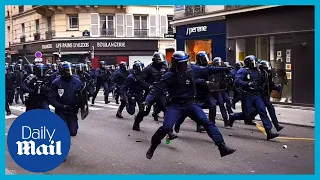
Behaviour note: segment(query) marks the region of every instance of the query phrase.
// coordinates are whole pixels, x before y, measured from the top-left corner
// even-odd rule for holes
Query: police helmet
[[[153,55],[152,61],[156,63],[163,63],[166,59],[164,54],[160,52],[155,52]]]
[[[55,64],[52,64],[50,68],[55,71],[58,69],[58,65],[54,63]]]
[[[140,74],[143,68],[142,67],[142,63],[140,62],[135,62],[133,65],[133,69],[136,74]]]
[[[88,64],[84,64],[84,71],[87,72],[90,70],[90,66]]]
[[[7,74],[8,70],[8,66],[6,64],[5,69],[5,74]]]
[[[269,61],[263,60],[262,59],[259,63],[259,67],[262,69],[267,70],[271,70],[272,68],[272,67]]]
[[[234,69],[238,69],[237,70],[241,68],[242,66],[243,68],[243,63],[241,62],[236,62],[238,63],[235,63],[234,67],[236,68]]]
[[[127,70],[127,63],[123,61],[122,60],[119,64],[119,66],[120,70],[124,71]]]
[[[9,70],[13,72],[15,71],[15,64],[12,64],[9,66]]]
[[[171,69],[176,70],[174,71],[184,72],[186,71],[188,66],[188,61],[190,60],[190,56],[185,52],[183,51],[177,51],[172,54],[172,62]]]
[[[248,55],[250,56],[246,56],[244,62],[244,66],[252,69],[255,68],[259,67],[258,66],[258,62],[257,57],[253,55]]]
[[[22,64],[18,64],[16,67],[17,72],[18,71],[22,71],[23,69],[23,68]]]
[[[84,64],[82,63],[78,64],[76,66],[76,71],[77,73],[85,71],[84,70]]]
[[[199,51],[196,56],[196,64],[200,66],[207,66],[209,61],[210,61],[210,59],[208,53],[207,53],[204,51]]]
[[[105,61],[100,61],[100,68],[105,69],[106,64]]]
[[[47,68],[44,64],[40,63],[36,65],[35,68],[35,75],[38,77],[43,77],[47,74],[46,73]]]
[[[220,57],[216,57],[212,60],[213,66],[222,66],[223,64],[222,59]]]
[[[61,75],[64,77],[71,77],[74,73],[74,66],[70,63],[66,62],[68,63],[63,63],[61,66]]]
[[[18,60],[18,64],[22,64],[23,62],[22,58],[21,58]]]

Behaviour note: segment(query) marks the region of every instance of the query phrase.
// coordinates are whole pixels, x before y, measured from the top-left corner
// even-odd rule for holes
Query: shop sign
[[[198,27],[193,27],[187,28],[186,33],[186,35],[191,35],[193,33],[207,32],[207,26],[196,26]]]
[[[56,43],[56,47],[57,49],[62,48],[89,48],[90,44],[89,46],[89,42],[82,42],[80,43]]]
[[[97,48],[125,48],[126,46],[125,42],[97,42]]]
[[[45,44],[43,45],[42,46],[43,51],[45,49],[52,49],[52,44]]]
[[[164,38],[175,38],[175,34],[169,33],[168,34],[164,34]]]

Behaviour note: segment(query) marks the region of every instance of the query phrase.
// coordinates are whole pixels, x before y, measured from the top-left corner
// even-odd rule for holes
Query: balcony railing
[[[148,37],[149,33],[149,29],[134,29],[134,36],[137,37]]]
[[[257,6],[255,5],[225,5],[224,8],[226,10],[233,10],[247,8]]]
[[[196,5],[192,6],[185,6],[185,16],[192,16],[205,14],[205,5]]]
[[[55,37],[55,31],[46,31],[45,34],[46,39],[51,39]]]
[[[20,42],[22,43],[26,42],[26,36],[24,35],[23,34],[20,38]]]
[[[103,36],[111,37],[115,37],[115,29],[101,29],[100,31],[100,35]]]
[[[40,34],[41,33],[37,32],[35,33],[34,34],[34,41],[39,41],[40,39]]]

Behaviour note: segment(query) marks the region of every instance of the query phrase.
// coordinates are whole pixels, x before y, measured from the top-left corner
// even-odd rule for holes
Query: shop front
[[[245,56],[250,55],[256,55],[258,59],[266,60],[270,61],[273,68],[274,76],[274,81],[278,84],[283,84],[283,89],[282,94],[272,93],[272,101],[297,105],[314,106],[314,6],[285,6],[283,7],[278,7],[262,10],[230,15],[226,16],[227,24],[227,56],[228,60],[232,65],[236,62],[243,61]]]
[[[225,20],[221,20],[217,21],[209,22],[198,24],[194,24],[178,26],[176,28],[176,49],[182,51],[186,51],[190,55],[191,61],[195,61],[196,54],[200,51],[205,51],[210,54],[211,57],[221,57],[224,61],[226,58],[226,24]]]
[[[20,51],[20,56],[25,56],[31,62],[33,62],[35,52],[38,51],[42,52],[44,62],[48,62],[55,63],[59,58],[64,61],[68,61],[74,63],[79,63],[83,62],[88,59],[92,59],[93,55],[94,59],[100,61],[106,61],[107,64],[117,64],[122,61],[129,63],[130,57],[137,57],[152,56],[154,52],[158,50],[158,40],[107,40],[91,39],[89,40],[82,40],[60,41],[60,40],[41,42],[33,43],[21,45],[12,46],[13,49],[17,49],[17,51]]]

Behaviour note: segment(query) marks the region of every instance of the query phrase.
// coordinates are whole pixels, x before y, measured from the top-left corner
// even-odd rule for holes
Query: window
[[[23,13],[24,11],[24,6],[19,6],[19,13]]]
[[[36,30],[36,34],[37,33],[41,32],[39,31],[40,27],[38,26],[40,26],[39,19],[35,21]]]
[[[134,18],[134,36],[148,36],[148,19],[147,21],[148,17],[146,16],[139,16],[135,15]]]
[[[25,36],[25,24],[23,24],[25,23],[21,24],[21,33],[22,31],[21,36]]]
[[[114,36],[115,34],[115,30],[114,15],[100,15],[100,35],[103,36]]]
[[[10,30],[10,26],[7,26],[7,36],[9,41],[11,41],[10,38],[10,32],[11,34]]]
[[[192,61],[195,61],[196,58],[196,54],[200,51],[204,51],[208,53],[212,58],[212,40],[210,39],[205,39],[201,40],[186,40],[186,48],[187,52],[190,56],[190,60]]]
[[[32,35],[31,26],[29,26],[29,32],[31,38]]]
[[[15,29],[14,32],[14,39],[17,39],[17,33]]]
[[[10,12],[8,10],[7,12],[7,16],[9,17],[10,16]]]
[[[52,30],[52,18],[51,17],[47,17],[47,30],[50,31]]]
[[[173,21],[173,16],[172,15],[168,15],[167,17],[168,21],[168,33],[173,33],[173,25],[169,24]]]
[[[69,29],[78,29],[79,27],[78,15],[69,15],[68,18]]]

